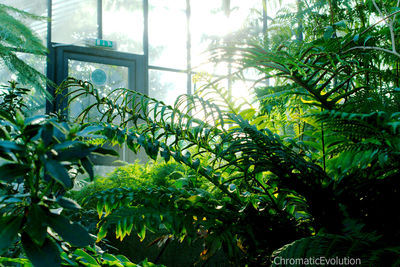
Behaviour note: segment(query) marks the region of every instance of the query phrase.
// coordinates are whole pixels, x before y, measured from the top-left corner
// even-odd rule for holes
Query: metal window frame
[[[192,50],[190,22],[191,20],[191,0],[186,0],[186,25],[187,29],[186,36],[186,56],[187,60],[186,69],[178,69],[152,65],[149,65],[149,22],[148,24],[149,16],[149,0],[142,0],[143,10],[143,26],[144,24],[143,33],[143,63],[144,73],[142,73],[144,82],[143,86],[145,94],[148,94],[149,70],[150,69],[180,73],[187,73],[187,93],[192,94],[192,75],[197,73],[192,70],[191,59]],[[51,21],[52,15],[52,0],[47,0],[48,15],[49,19],[47,25],[47,47],[49,51],[47,67],[47,77],[53,81],[57,81],[56,73],[54,72],[56,56],[52,41],[52,25]],[[97,13],[98,31],[97,35],[100,40],[103,35],[103,0],[97,0]],[[263,30],[266,31],[268,27],[267,14],[267,9],[263,8]],[[55,110],[51,103],[47,103],[46,111]],[[131,55],[136,55],[129,53],[117,52],[129,59]],[[259,0],[265,8],[268,0]],[[49,86],[48,89],[51,94],[54,95],[54,88]],[[102,50],[103,56],[107,56],[109,51]],[[231,90],[231,83],[229,83],[228,90]],[[231,79],[229,75],[228,79]]]
[[[146,95],[148,92],[143,78],[145,74],[144,57],[143,55],[139,55],[114,51],[109,51],[91,48],[52,43],[51,54],[53,57],[51,61],[54,62],[58,69],[53,68],[47,71],[52,71],[51,75],[56,84],[59,84],[68,77],[68,59],[96,63],[127,67],[129,75],[128,78],[128,87]],[[65,108],[65,103],[63,103],[58,99],[46,109],[49,111],[53,112]]]

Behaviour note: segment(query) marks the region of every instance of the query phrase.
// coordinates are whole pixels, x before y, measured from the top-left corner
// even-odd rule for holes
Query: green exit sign
[[[114,41],[100,39],[96,39],[91,38],[87,39],[86,38],[85,44],[91,47],[95,47],[99,48],[116,50],[116,42]]]

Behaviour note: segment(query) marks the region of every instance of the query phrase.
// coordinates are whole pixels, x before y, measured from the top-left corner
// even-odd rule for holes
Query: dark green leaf
[[[50,142],[51,143],[53,136],[53,129],[54,129],[52,125],[51,124],[47,124],[42,128],[41,137],[42,139],[45,145],[45,146],[49,146]]]
[[[93,164],[89,158],[82,158],[80,161],[82,165],[82,166],[89,175],[90,179],[93,180],[94,178]]]
[[[80,159],[90,155],[95,148],[93,147],[89,147],[83,144],[79,144],[74,147],[69,148],[65,150],[58,152],[56,159],[60,161],[72,161]]]
[[[65,197],[59,197],[61,198],[57,198],[57,203],[62,207],[66,209],[75,210],[79,210],[81,208],[79,204],[73,200]]]
[[[70,188],[72,187],[72,181],[66,169],[62,164],[57,161],[53,160],[47,160],[45,164],[46,170],[49,175],[59,182],[65,186],[65,187]]]
[[[100,155],[105,155],[118,156],[118,154],[115,150],[111,149],[107,149],[102,147],[96,147],[98,148],[94,149],[93,153],[102,154]]]
[[[31,170],[30,169],[30,168],[25,165],[14,163],[8,163],[1,166],[0,167],[0,180],[2,180],[8,182],[14,181],[15,179],[24,175]]]
[[[46,218],[46,214],[43,210],[42,207],[35,204],[33,204],[29,210],[27,224],[26,223],[25,231],[37,245],[42,246],[44,243],[45,239],[47,235],[47,224],[44,218]]]
[[[59,249],[55,243],[48,238],[47,237],[45,241],[42,246],[37,245],[36,243],[31,240],[28,234],[24,232],[21,238],[23,248],[28,258],[32,263],[36,267],[54,267],[61,266],[61,262],[60,253]]]
[[[23,135],[29,140],[30,139],[39,133],[40,128],[41,130],[41,125],[37,125],[38,124],[34,125],[29,125],[25,127],[23,131]]]
[[[23,151],[25,149],[24,146],[14,143],[16,142],[8,141],[0,141],[0,151],[7,151],[5,152],[14,151]]]
[[[66,241],[75,246],[82,247],[87,246],[94,243],[93,239],[91,237],[87,231],[80,225],[76,223],[71,223],[66,217],[59,215],[49,214],[47,220],[50,227],[56,232]]]
[[[17,235],[21,227],[22,219],[21,217],[17,216],[9,216],[11,217],[6,217],[0,218],[0,253],[1,253],[6,250],[9,246],[11,246]]]

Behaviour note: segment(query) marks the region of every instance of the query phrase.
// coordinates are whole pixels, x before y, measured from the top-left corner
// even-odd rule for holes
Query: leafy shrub
[[[365,266],[398,266],[400,214],[382,209],[400,201],[399,190],[399,96],[398,61],[400,57],[396,49],[397,28],[396,12],[372,0],[366,8],[357,11],[363,15],[387,17],[371,25],[364,16],[355,17],[351,5],[358,6],[354,1],[315,1],[302,12],[282,19],[296,18],[292,25],[299,24],[299,16],[306,22],[307,35],[279,36],[271,41],[247,44],[216,50],[215,55],[231,63],[234,57],[239,76],[250,68],[256,68],[267,78],[277,78],[277,86],[263,87],[258,92],[261,109],[247,108],[231,99],[229,92],[213,86],[204,87],[198,94],[178,98],[173,107],[131,90],[117,89],[111,93],[124,98],[124,108],[101,98],[90,84],[71,79],[65,84],[77,86],[70,95],[91,94],[104,109],[101,134],[108,140],[126,144],[133,152],[143,148],[152,159],[162,158],[167,162],[172,159],[192,169],[220,191],[218,195],[196,188],[164,188],[110,189],[95,195],[99,217],[99,238],[106,236],[108,230],[113,230],[120,239],[133,232],[144,238],[147,229],[165,229],[176,238],[189,241],[200,237],[204,242],[204,251],[198,256],[207,261],[218,249],[223,249],[233,265],[270,265],[274,258],[319,257],[347,257],[360,258]],[[272,92],[278,101],[265,101]],[[119,115],[123,123],[116,125],[112,122]],[[82,113],[82,120],[90,111],[90,107]],[[335,21],[344,17],[350,21]],[[283,45],[274,40],[286,40]],[[296,106],[286,112],[293,102]],[[275,117],[281,122],[274,125]]]
[[[178,163],[171,161],[167,163],[159,161],[155,162],[150,162],[143,164],[137,161],[135,163],[117,167],[110,173],[103,177],[95,177],[94,181],[85,185],[77,190],[69,192],[70,196],[79,203],[83,203],[83,200],[88,197],[105,190],[116,188],[129,188],[136,189],[142,187],[168,187],[177,184],[179,185],[183,183],[187,177],[196,177],[191,170]],[[95,208],[93,205],[89,207]],[[195,180],[195,178],[190,180]]]

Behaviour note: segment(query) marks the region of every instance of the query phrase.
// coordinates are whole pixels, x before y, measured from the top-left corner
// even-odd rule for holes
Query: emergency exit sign
[[[88,39],[86,39],[86,45],[90,46],[91,47],[95,47],[99,48],[108,49],[116,50],[116,42],[114,41],[100,39],[96,39],[90,38]]]

